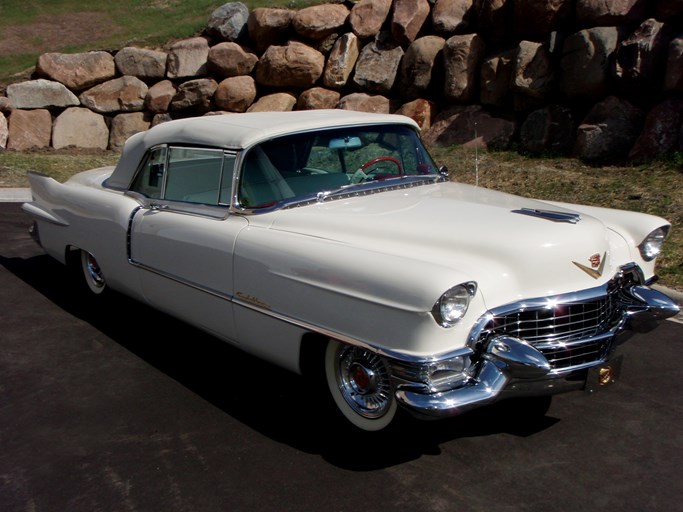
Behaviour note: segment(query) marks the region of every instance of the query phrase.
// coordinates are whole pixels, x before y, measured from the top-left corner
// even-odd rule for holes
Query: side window
[[[236,155],[232,154],[224,154],[219,200],[219,204],[224,205],[230,205],[232,193],[232,184]]]
[[[206,149],[172,147],[169,151],[168,166],[164,199],[194,203],[217,205],[219,200],[223,159],[223,151]]]
[[[157,199],[161,198],[163,187],[167,147],[158,147],[149,151],[132,185],[131,190],[150,198]]]

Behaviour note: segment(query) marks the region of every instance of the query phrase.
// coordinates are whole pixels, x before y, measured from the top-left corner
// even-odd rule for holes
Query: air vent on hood
[[[527,208],[522,208],[517,210],[512,210],[512,213],[514,213],[536,217],[556,222],[563,222],[575,224],[581,220],[581,215],[577,213],[555,211]]]

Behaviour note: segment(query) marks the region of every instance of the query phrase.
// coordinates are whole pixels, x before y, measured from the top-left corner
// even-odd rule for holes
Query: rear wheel
[[[88,289],[93,293],[97,295],[102,295],[107,289],[106,282],[98,263],[94,256],[87,251],[81,250],[80,253],[80,260],[83,279]]]
[[[328,341],[324,359],[325,375],[331,395],[337,407],[347,420],[360,429],[366,431],[376,431],[386,428],[396,416],[397,406],[391,385],[389,367],[383,358],[371,351],[342,343],[332,339]]]

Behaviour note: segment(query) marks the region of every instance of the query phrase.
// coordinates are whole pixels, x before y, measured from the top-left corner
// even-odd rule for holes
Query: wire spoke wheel
[[[345,417],[354,425],[362,430],[373,431],[380,430],[388,426],[395,416],[397,406],[392,391],[389,369],[385,361],[376,353],[357,347],[340,343],[335,340],[329,340],[325,356],[325,371],[329,388],[336,405]]]
[[[81,251],[81,266],[84,280],[90,291],[97,295],[102,294],[106,289],[106,282],[102,274],[102,272],[96,259],[91,254],[86,251]]]

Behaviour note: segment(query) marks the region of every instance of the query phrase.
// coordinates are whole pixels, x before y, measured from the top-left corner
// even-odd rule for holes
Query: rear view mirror
[[[362,143],[360,137],[346,137],[344,138],[335,138],[330,140],[329,145],[329,149],[357,149],[362,147]]]

